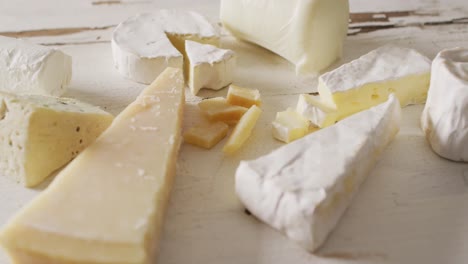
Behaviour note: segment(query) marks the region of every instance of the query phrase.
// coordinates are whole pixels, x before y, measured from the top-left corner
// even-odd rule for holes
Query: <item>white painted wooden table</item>
[[[404,123],[400,134],[385,153],[325,246],[315,255],[309,254],[282,236],[245,213],[234,192],[234,171],[240,160],[254,158],[280,146],[271,136],[270,124],[276,112],[294,104],[299,93],[316,91],[316,80],[314,76],[296,77],[292,66],[272,53],[225,36],[222,46],[234,49],[240,56],[235,80],[237,84],[261,89],[264,99],[264,113],[247,147],[235,156],[224,158],[219,147],[208,152],[184,144],[180,155],[176,184],[171,200],[158,263],[234,263],[238,264],[283,263],[468,263],[468,164],[450,162],[437,157],[427,145],[418,125],[422,106],[407,107],[404,111]],[[119,1],[63,0],[2,0],[0,4],[0,35],[28,38],[37,43],[59,47],[73,57],[73,80],[67,96],[81,99],[100,106],[116,114],[135,98],[143,86],[124,79],[113,69],[109,39],[114,26],[127,17],[136,13],[161,8],[176,8],[197,10],[217,22],[219,3],[215,0],[163,0],[155,1],[135,0]],[[349,61],[383,44],[394,43],[415,48],[432,58],[440,49],[457,46],[468,47],[468,0],[395,0],[389,1],[351,0],[352,20],[342,62]],[[28,190],[0,176],[0,226],[4,225],[11,216],[46,186],[33,190]],[[201,118],[193,104],[200,98],[188,97],[185,126],[189,126]],[[224,95],[226,91],[204,92],[202,96]],[[0,251],[0,264],[9,263],[5,255]]]

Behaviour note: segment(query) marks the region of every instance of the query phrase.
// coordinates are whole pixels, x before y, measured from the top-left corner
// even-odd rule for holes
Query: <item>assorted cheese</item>
[[[78,155],[81,151],[95,140],[112,122],[113,116],[96,107],[72,99],[51,97],[40,95],[15,95],[8,93],[0,92],[0,154],[0,173],[9,176],[28,187],[32,187],[38,185],[53,172],[60,168]]]
[[[57,176],[54,182],[34,200],[23,208],[7,225],[0,235],[1,244],[6,248],[14,263],[88,263],[99,264],[120,263],[145,264],[154,263],[167,203],[174,179],[178,152],[181,139],[181,131],[184,102],[184,78],[181,70],[169,68],[117,117],[111,126],[89,147],[85,150]]]
[[[244,107],[249,108],[254,105],[259,106],[261,106],[261,96],[259,90],[246,88],[237,86],[232,84],[229,88],[227,96],[227,102],[233,105],[238,105]]]
[[[328,104],[330,108],[336,108],[339,120],[358,112],[369,108],[385,101],[391,93],[395,93],[403,107],[412,104],[421,104],[425,102],[430,81],[430,75],[431,63],[429,59],[418,52],[412,49],[388,45],[377,49],[365,55],[330,72],[324,74],[320,76],[318,90],[321,99],[324,104]]]
[[[0,36],[0,89],[4,91],[14,93],[35,94],[59,96],[64,94],[71,80],[72,72],[72,58],[59,50],[34,44],[24,40]]]
[[[272,123],[273,129],[273,137],[283,142],[288,143],[303,137],[308,134],[309,130],[309,121],[303,116],[297,112],[292,109],[288,109],[285,111],[277,113],[275,121]]]
[[[232,125],[237,123],[246,112],[247,112],[248,108],[243,107],[229,104],[225,98],[219,97],[215,97],[217,98],[206,99],[202,101],[198,104],[199,108],[202,112],[209,120],[213,122],[218,121],[226,123]]]
[[[287,235],[291,239],[298,242],[309,251],[313,251],[322,245],[328,235],[336,225],[348,206],[359,187],[374,166],[379,155],[392,140],[399,130],[400,116],[400,105],[397,98],[392,95],[387,102],[362,112],[356,114],[334,125],[316,132],[282,147],[265,156],[252,161],[242,161],[236,172],[236,192],[247,209],[261,220]]]
[[[220,122],[212,123],[205,125],[201,125],[190,128],[188,131],[184,133],[184,141],[187,143],[204,148],[209,149],[213,147],[218,143],[224,138],[225,138],[228,132],[229,128],[227,124]]]
[[[193,95],[196,95],[202,88],[206,88],[216,90],[222,89],[232,83],[233,79],[233,74],[236,64],[236,60],[235,53],[230,50],[220,49],[212,45],[203,44],[193,41],[186,41],[185,50],[187,55],[188,71],[188,85]]]
[[[314,95],[304,94],[300,94],[296,108],[297,112],[306,118],[315,126],[321,128],[327,127],[332,125],[336,123],[338,117],[336,109],[332,108],[320,101],[320,96]]]
[[[316,73],[325,69],[341,57],[345,38],[348,30],[349,10],[348,0],[273,0],[267,1],[249,0],[245,1],[233,0],[222,0],[220,16],[223,26],[238,38],[252,42],[272,51],[283,57],[296,65],[296,72],[301,73]]]
[[[425,108],[422,115],[422,128],[426,135],[426,137],[432,148],[438,155],[451,160],[468,162],[468,49],[464,48],[456,48],[443,51],[439,53],[433,62],[432,67],[432,72],[431,83]]]
[[[234,129],[229,138],[226,144],[223,149],[224,154],[232,154],[240,149],[244,144],[250,136],[262,112],[262,110],[258,106],[254,105],[242,116],[239,122]]]
[[[191,11],[169,10],[162,10],[152,13],[145,13],[134,16],[119,24],[114,31],[112,37],[112,48],[115,66],[122,75],[137,82],[149,84],[168,67],[184,68],[185,40],[193,40],[201,43],[210,44],[217,44],[219,39],[219,33],[217,28],[209,22],[206,18],[199,14]]]

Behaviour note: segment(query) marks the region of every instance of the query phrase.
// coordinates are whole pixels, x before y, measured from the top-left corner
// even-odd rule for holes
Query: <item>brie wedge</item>
[[[321,96],[305,94],[300,94],[296,108],[297,112],[306,118],[315,126],[321,128],[327,127],[332,125],[336,123],[338,117],[336,109],[332,108],[325,104],[321,102],[320,97]]]
[[[13,93],[34,94],[60,96],[64,94],[71,80],[72,72],[72,58],[59,50],[34,44],[24,40],[0,36],[0,90]]]
[[[431,147],[438,155],[451,160],[468,162],[468,49],[464,48],[455,48],[440,52],[434,60],[432,66],[431,84],[425,108],[422,115],[422,128]]]
[[[242,161],[236,172],[236,191],[240,199],[249,211],[261,220],[287,235],[291,239],[299,243],[305,248],[312,252],[322,245],[329,234],[335,227],[362,183],[372,169],[381,153],[392,140],[399,130],[400,118],[400,106],[398,100],[392,95],[387,102],[352,116],[332,126],[318,131],[278,149],[269,154],[252,161]]]
[[[212,44],[217,44],[219,39],[219,33],[217,28],[209,22],[206,18],[199,14],[194,12],[175,10],[161,10],[154,13],[143,13],[129,18],[117,26],[113,33],[112,40],[112,48],[115,66],[122,75],[127,78],[142,83],[149,84],[155,80],[167,67],[171,67],[183,69],[185,50],[185,40],[193,40],[201,43]]]
[[[285,111],[277,113],[275,121],[272,123],[273,131],[273,137],[282,142],[288,143],[303,137],[309,132],[309,127],[310,123],[306,118],[298,113],[292,109],[288,109]]]
[[[98,264],[147,264],[154,263],[166,208],[175,175],[177,157],[181,139],[181,131],[184,102],[184,78],[181,70],[169,68],[117,117],[112,124],[100,137],[61,172],[48,188],[20,211],[7,225],[0,235],[0,241],[10,255],[13,263]]]
[[[235,53],[230,50],[220,49],[215,46],[207,44],[203,44],[193,41],[186,41],[185,49],[188,59],[186,63],[189,63],[188,70],[188,85],[193,95],[196,95],[202,88],[206,88],[215,90],[219,90],[231,84],[233,80],[233,75],[236,64],[236,60]]]
[[[336,108],[339,120],[358,112],[369,108],[387,100],[390,94],[394,93],[400,101],[402,107],[412,104],[421,104],[425,103],[429,86],[431,63],[427,57],[412,49],[388,45],[377,49],[365,55],[330,72],[324,74],[320,76],[318,90],[321,100],[332,108]]]
[[[348,30],[349,10],[348,0],[232,0],[222,0],[220,17],[223,25],[236,37],[259,45],[274,52],[296,65],[296,73],[316,73],[325,69],[342,56],[344,40]]]
[[[71,99],[50,97],[39,95],[16,95],[0,92],[0,174],[7,175],[28,187],[32,187],[38,185],[53,172],[60,168],[74,158],[97,138],[112,122],[113,116],[94,106]]]

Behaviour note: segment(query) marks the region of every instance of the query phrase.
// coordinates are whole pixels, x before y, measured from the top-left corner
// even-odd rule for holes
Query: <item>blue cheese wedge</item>
[[[39,95],[16,95],[0,92],[0,174],[12,177],[15,180],[29,187],[39,184],[53,172],[61,167],[78,155],[81,151],[95,140],[112,122],[113,116],[97,107],[72,99],[51,97]]]
[[[362,183],[372,169],[378,158],[392,140],[399,130],[400,120],[400,105],[396,97],[392,96],[387,102],[352,116],[332,126],[318,131],[278,149],[267,155],[251,161],[242,161],[236,172],[236,191],[240,199],[249,211],[261,220],[278,230],[310,251],[314,251],[323,244],[329,234],[335,227]]]

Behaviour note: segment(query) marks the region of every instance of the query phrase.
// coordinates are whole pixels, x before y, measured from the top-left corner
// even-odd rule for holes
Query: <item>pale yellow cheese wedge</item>
[[[242,116],[247,112],[248,108],[243,107],[229,104],[225,98],[219,97],[215,97],[217,98],[212,98],[201,101],[198,105],[203,114],[211,121],[214,122],[218,121],[230,124],[230,125],[235,124],[239,121]]]
[[[201,125],[190,128],[184,135],[184,141],[187,143],[204,148],[209,149],[213,147],[218,143],[224,138],[225,138],[228,132],[229,128],[227,124],[220,122],[212,123],[205,125]]]
[[[324,128],[332,125],[336,123],[338,118],[338,113],[336,109],[327,105],[320,100],[320,96],[316,95],[302,94],[299,97],[296,109],[297,112],[306,118],[315,126],[320,128]]]
[[[227,102],[232,105],[237,105],[249,108],[254,105],[260,106],[261,104],[261,96],[259,90],[240,87],[235,85],[230,85],[227,96]]]
[[[285,111],[277,113],[275,121],[272,124],[273,130],[273,134],[274,138],[283,142],[288,143],[303,137],[308,134],[310,122],[304,117],[292,109],[288,109]]]
[[[98,139],[63,170],[49,187],[15,216],[0,233],[0,241],[11,257],[12,263],[57,264],[153,264],[163,222],[167,203],[175,175],[176,161],[181,139],[181,130],[184,100],[184,77],[181,69],[168,68],[131,104],[117,117],[112,124]]]
[[[253,105],[244,115],[234,129],[222,151],[227,154],[231,154],[239,150],[247,140],[250,136],[262,112],[260,108],[255,105]]]

